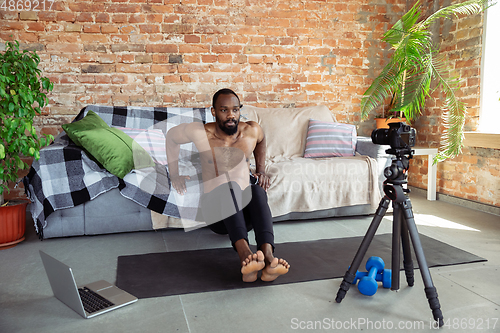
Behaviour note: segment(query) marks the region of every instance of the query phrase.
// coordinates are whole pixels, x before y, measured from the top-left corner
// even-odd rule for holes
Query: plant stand
[[[0,207],[0,250],[2,250],[14,247],[25,239],[24,235],[26,227],[26,208],[29,202],[28,200],[19,200],[23,202],[18,204],[9,206]]]

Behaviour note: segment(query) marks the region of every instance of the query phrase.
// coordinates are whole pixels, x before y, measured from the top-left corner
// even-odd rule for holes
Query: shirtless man
[[[167,155],[170,180],[174,189],[180,194],[186,193],[185,179],[189,176],[179,175],[178,160],[180,144],[194,142],[200,154],[204,192],[211,204],[215,199],[221,201],[217,191],[229,185],[237,212],[209,226],[216,233],[228,233],[232,243],[240,258],[243,282],[253,282],[258,278],[258,271],[262,271],[262,281],[273,281],[279,276],[287,273],[290,266],[285,260],[274,257],[274,239],[271,214],[267,202],[266,192],[270,185],[270,179],[265,173],[265,136],[260,126],[252,121],[240,123],[240,100],[232,90],[222,89],[215,94],[211,111],[217,122],[204,124],[198,123],[183,123],[169,130],[167,134]],[[245,193],[251,193],[251,199],[242,210],[241,205],[236,203],[233,187],[238,187]],[[254,254],[249,247],[247,233],[252,227],[255,231],[258,250]],[[249,184],[249,160],[253,152],[256,164],[256,172],[250,176],[253,185]]]

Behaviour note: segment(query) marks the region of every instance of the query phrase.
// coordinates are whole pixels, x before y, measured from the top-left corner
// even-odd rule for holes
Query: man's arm
[[[258,123],[253,123],[252,126],[256,128],[257,136],[257,143],[255,147],[253,152],[256,164],[256,172],[254,175],[258,177],[259,184],[266,192],[270,185],[270,181],[269,177],[265,173],[265,166],[266,144],[266,140],[265,135],[262,129]]]
[[[186,132],[187,123],[183,123],[172,128],[167,132],[166,139],[166,150],[168,165],[169,172],[170,176],[178,176],[178,161],[180,149],[180,145],[191,142],[191,141],[187,135]]]
[[[185,179],[190,179],[190,176],[180,176],[178,162],[179,159],[180,145],[192,142],[199,145],[199,142],[203,135],[205,135],[203,123],[193,122],[195,123],[182,123],[172,128],[167,132],[166,139],[166,151],[168,164],[169,176],[173,186],[180,195],[186,192]]]

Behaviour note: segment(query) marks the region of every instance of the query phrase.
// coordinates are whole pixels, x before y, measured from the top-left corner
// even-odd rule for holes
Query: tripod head
[[[395,202],[402,202],[405,198],[405,193],[409,193],[408,189],[403,188],[402,184],[407,184],[407,171],[409,167],[409,162],[413,157],[414,151],[409,148],[397,149],[392,148],[387,150],[385,152],[396,156],[396,159],[393,159],[391,165],[384,169],[384,175],[387,179],[384,182],[384,192],[388,198]]]

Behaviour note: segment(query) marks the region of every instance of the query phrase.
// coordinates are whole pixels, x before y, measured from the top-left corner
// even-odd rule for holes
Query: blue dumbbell
[[[357,280],[360,279],[358,286],[360,292],[365,295],[371,296],[375,294],[378,288],[378,284],[377,281],[382,282],[384,288],[391,288],[391,270],[387,269],[384,269],[385,263],[381,258],[377,257],[370,257],[366,264],[366,268],[369,272],[357,272],[356,277],[353,284],[356,284]]]
[[[375,280],[383,283],[383,287],[386,288],[390,288],[391,286],[391,270],[389,269],[384,269],[382,273],[377,273]],[[356,274],[355,279],[352,284],[356,286],[357,281],[364,277],[367,276],[368,272],[361,272],[357,271]]]

